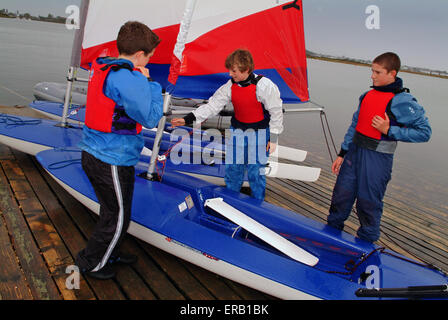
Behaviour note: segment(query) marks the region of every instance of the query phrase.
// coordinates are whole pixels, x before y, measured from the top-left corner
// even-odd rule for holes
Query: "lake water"
[[[400,73],[405,85],[425,108],[433,130],[431,142],[420,144],[399,143],[394,163],[393,176],[388,188],[387,195],[426,206],[442,212],[448,212],[448,164],[444,157],[448,154],[448,128],[446,124],[448,99],[448,80],[405,73]],[[66,29],[65,25],[31,21],[24,21],[0,18],[0,105],[25,105],[33,100],[32,89],[35,84],[43,81],[64,82],[70,60],[71,49],[74,32]],[[308,72],[311,100],[324,106],[331,130],[338,149],[356,108],[359,95],[370,88],[370,68],[308,59]],[[331,163],[324,141],[319,114],[289,114],[285,119],[285,131],[280,140],[281,144],[309,150],[308,159],[329,170]]]

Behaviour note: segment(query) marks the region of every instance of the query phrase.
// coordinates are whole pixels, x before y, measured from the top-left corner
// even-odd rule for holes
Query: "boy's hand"
[[[135,68],[139,70],[146,78],[149,78],[150,77],[149,73],[149,69],[146,68],[142,66],[135,66]]]
[[[266,149],[266,151],[270,152],[268,153],[270,154],[274,153],[276,149],[277,144],[269,141],[267,144]]]
[[[174,118],[171,120],[171,124],[173,127],[180,126],[184,126],[185,124],[185,120],[182,118]]]
[[[338,156],[334,162],[333,163],[331,169],[334,174],[338,175],[340,170],[340,168],[344,160],[342,157]]]
[[[372,120],[372,126],[383,134],[386,135],[387,135],[388,132],[390,127],[390,120],[387,114],[385,112],[385,119],[377,115]]]

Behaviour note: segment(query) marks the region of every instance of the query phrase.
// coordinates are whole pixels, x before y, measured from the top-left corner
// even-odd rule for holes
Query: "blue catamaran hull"
[[[223,276],[283,299],[358,299],[355,293],[359,289],[366,289],[373,285],[383,288],[398,288],[412,286],[440,285],[448,282],[448,278],[440,272],[410,261],[397,254],[388,251],[295,213],[200,180],[172,171],[165,172],[162,182],[150,181],[139,175],[146,173],[146,165],[140,162],[136,169],[136,177],[130,233],[162,249]],[[99,212],[98,204],[92,188],[80,165],[80,151],[47,150],[38,154],[37,158],[43,167],[72,195],[95,212]],[[311,266],[293,259],[278,250],[275,244],[261,239],[230,221],[219,212],[206,206],[206,200],[222,198],[224,202],[317,258],[318,264]]]
[[[60,121],[45,119],[38,119],[29,117],[4,114],[0,114],[0,143],[4,144],[12,148],[31,155],[35,155],[41,151],[54,148],[68,150],[76,148],[82,137],[82,124],[71,123],[67,126],[61,126]],[[161,154],[166,154],[166,160],[158,163],[159,168],[164,166],[169,170],[173,170],[185,172],[191,175],[201,177],[222,185],[224,184],[224,166],[222,162],[217,164],[215,163],[206,164],[203,160],[202,155],[203,146],[207,146],[208,142],[197,141],[188,137],[186,144],[188,151],[186,161],[179,163],[170,158],[170,151],[182,137],[177,137],[172,142],[170,134],[164,134],[161,140],[160,145]],[[156,132],[151,130],[144,130],[143,133],[146,148],[144,154],[149,152],[153,148]],[[144,155],[141,156],[147,160]],[[247,182],[247,174],[245,179]]]

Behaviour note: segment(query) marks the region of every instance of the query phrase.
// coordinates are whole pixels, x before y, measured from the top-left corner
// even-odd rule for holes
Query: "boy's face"
[[[249,76],[249,70],[246,70],[242,72],[239,69],[237,65],[235,65],[231,67],[229,70],[229,74],[232,79],[236,82],[238,82],[246,80]]]
[[[376,63],[373,63],[371,68],[372,72],[371,78],[374,86],[384,86],[392,83],[396,81],[395,80],[397,73],[395,70],[391,70],[390,72],[385,68],[381,65]]]

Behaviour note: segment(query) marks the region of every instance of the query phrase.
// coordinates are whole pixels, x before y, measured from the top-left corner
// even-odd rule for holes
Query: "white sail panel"
[[[156,29],[167,26],[179,24],[183,15],[186,0],[166,0],[162,1],[152,0],[129,0],[125,1],[119,0],[90,0],[85,29],[83,43],[83,48],[87,48],[116,40],[117,35],[120,28],[128,20],[139,21],[147,25],[152,29]]]
[[[196,0],[196,4],[192,18],[193,23],[191,24],[186,41],[187,43],[193,41],[202,35],[221,26],[236,20],[258,12],[282,5],[292,1],[284,0],[228,0],[222,1]],[[261,29],[263,26],[262,21],[260,25]]]

